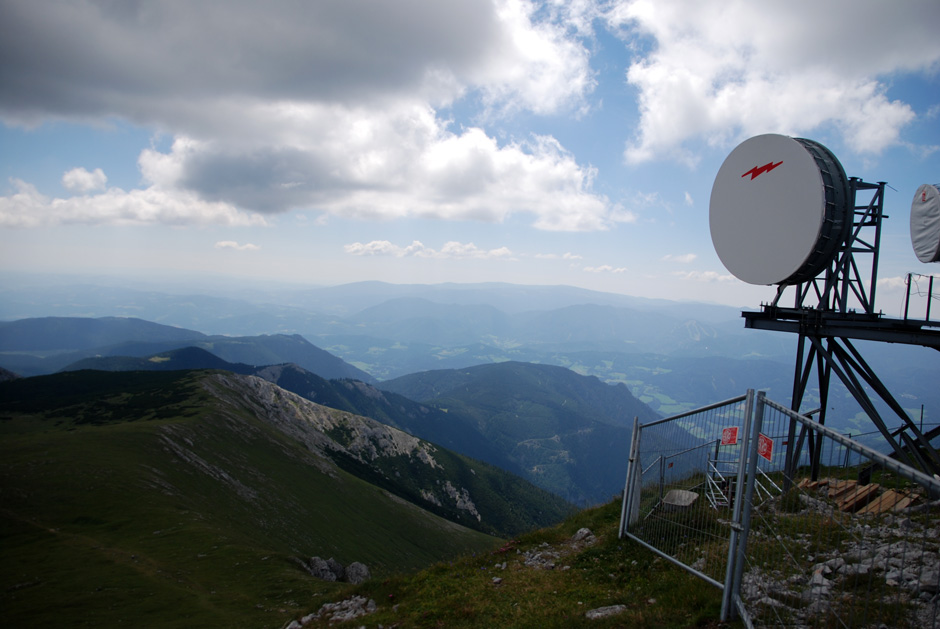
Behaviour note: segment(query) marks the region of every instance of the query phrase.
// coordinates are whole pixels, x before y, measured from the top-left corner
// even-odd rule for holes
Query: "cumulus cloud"
[[[451,0],[445,3],[424,0],[317,2],[230,0],[206,0],[195,7],[187,3],[133,3],[9,0],[0,5],[0,58],[7,58],[0,107],[7,116],[27,118],[38,115],[118,115],[147,124],[159,121],[197,134],[196,126],[209,122],[212,116],[199,113],[207,104],[236,102],[236,107],[260,99],[276,102],[316,102],[349,106],[419,94],[433,105],[447,103],[471,90],[480,90],[493,105],[519,107],[535,111],[554,111],[581,99],[593,86],[588,50],[569,34],[566,19],[573,18],[588,30],[594,6],[581,2],[570,8],[555,2],[552,11],[539,11],[531,0]]]
[[[542,253],[536,254],[534,257],[537,259],[545,259],[552,260],[556,259],[565,260],[579,260],[583,259],[583,256],[569,252],[560,255],[558,254],[550,253],[546,254]]]
[[[487,250],[478,247],[472,243],[462,243],[455,241],[448,241],[438,250],[427,247],[419,241],[415,240],[410,245],[403,247],[394,244],[389,241],[384,240],[365,243],[357,242],[345,245],[344,250],[347,254],[362,256],[386,256],[402,258],[407,257],[412,257],[442,259],[498,259],[509,260],[513,259],[513,254],[508,248],[504,247]]]
[[[595,267],[587,266],[583,267],[583,271],[591,273],[612,273],[617,274],[622,273],[627,271],[627,267],[614,267],[610,265],[603,265]]]
[[[107,177],[101,168],[97,168],[92,172],[87,171],[86,169],[79,167],[70,170],[65,173],[62,178],[63,185],[69,190],[74,192],[83,193],[104,189],[107,182]]]
[[[910,294],[923,297],[929,294],[928,288],[931,278],[935,280],[940,278],[940,274],[916,274],[883,278],[879,278],[876,286],[880,289],[886,289],[892,291],[907,290],[910,281]],[[938,289],[934,287],[933,298],[937,299]]]
[[[124,191],[114,187],[101,194],[76,196],[68,198],[51,198],[40,193],[35,186],[18,179],[10,179],[15,191],[10,196],[0,197],[0,227],[27,228],[75,224],[92,225],[136,225],[161,224],[178,226],[199,225],[259,226],[266,224],[265,219],[258,215],[247,214],[226,203],[204,201],[192,193],[174,191],[170,193],[156,186],[141,190]]]
[[[214,247],[217,249],[231,249],[239,251],[254,251],[261,250],[259,246],[250,243],[240,244],[236,241],[220,241],[215,243]]]
[[[392,219],[411,216],[499,222],[516,213],[531,214],[534,227],[547,230],[597,230],[623,219],[593,187],[596,171],[581,164],[552,137],[537,136],[498,142],[479,126],[454,130],[438,111],[464,97],[484,108],[483,119],[524,111],[546,114],[583,110],[595,82],[583,36],[589,36],[596,7],[592,2],[535,4],[529,0],[458,0],[442,3],[423,0],[298,3],[282,0],[260,4],[246,0],[207,0],[196,7],[183,3],[118,3],[11,0],[0,5],[0,58],[3,62],[4,90],[0,91],[0,118],[10,123],[35,124],[49,118],[84,120],[116,117],[167,131],[175,138],[169,151],[145,150],[138,161],[145,181],[181,205],[191,205],[190,197],[247,212],[274,213],[303,208],[346,217]]]
[[[607,198],[592,191],[596,170],[581,166],[554,138],[539,136],[501,146],[480,128],[468,128],[458,134],[447,130],[426,105],[405,104],[374,112],[353,112],[340,108],[300,104],[268,113],[269,133],[286,139],[278,145],[241,146],[237,141],[178,138],[168,153],[147,149],[139,160],[145,179],[168,188],[194,191],[204,198],[263,213],[273,213],[295,208],[314,209],[345,217],[385,220],[408,217],[501,222],[513,214],[531,214],[535,228],[557,231],[603,230],[622,218],[613,213]]]
[[[667,254],[661,258],[665,261],[684,263],[688,263],[694,261],[697,257],[697,255],[693,253],[688,253],[684,254]]]
[[[764,132],[799,134],[830,124],[841,132],[845,142],[856,151],[876,153],[898,142],[901,129],[916,116],[910,105],[887,97],[887,87],[877,78],[889,73],[933,71],[940,63],[940,38],[936,37],[935,26],[940,20],[940,6],[934,0],[913,0],[887,7],[877,0],[817,2],[755,3],[740,0],[718,3],[689,3],[678,0],[623,0],[614,4],[607,15],[608,23],[632,41],[639,36],[652,42],[648,54],[636,56],[629,68],[626,80],[639,91],[640,124],[624,155],[630,163],[667,158],[695,163],[696,157],[687,144],[696,139],[717,145]]]
[[[738,281],[732,274],[723,274],[713,271],[689,271],[687,272],[675,272],[674,275],[682,279],[690,281],[710,283],[717,282],[731,282]]]

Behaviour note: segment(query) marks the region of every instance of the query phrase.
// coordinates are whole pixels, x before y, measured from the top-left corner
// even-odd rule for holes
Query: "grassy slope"
[[[492,457],[491,465],[464,455],[475,456],[484,461],[491,447],[483,436],[471,429],[461,430],[461,424],[450,422],[445,414],[397,395],[381,392],[365,383],[349,380],[328,381],[294,364],[276,365],[257,368],[242,364],[229,363],[200,348],[191,347],[162,353],[149,358],[101,357],[82,360],[69,367],[69,371],[80,369],[161,371],[195,369],[221,369],[235,373],[257,375],[317,404],[375,420],[463,453],[459,454],[434,447],[434,457],[441,466],[432,471],[424,465],[415,465],[410,457],[379,456],[363,461],[334,453],[331,457],[340,467],[360,478],[385,489],[439,516],[491,535],[509,536],[559,521],[568,513],[571,506],[558,497],[507,472],[516,472],[504,457]],[[430,502],[423,493],[430,488],[439,493],[441,483],[448,480],[467,490],[480,515],[479,520],[450,500]],[[332,430],[330,436],[344,447],[349,445],[344,437],[355,436],[352,431]],[[126,376],[113,376],[122,387],[130,384]],[[345,413],[331,413],[338,422]],[[381,449],[382,437],[377,437],[374,444]],[[73,376],[79,380],[93,376]],[[48,395],[62,395],[51,390]]]
[[[561,627],[717,627],[721,601],[721,591],[661,559],[633,542],[618,539],[619,500],[603,506],[583,511],[554,527],[527,534],[509,545],[447,563],[439,563],[419,573],[372,582],[314,598],[309,613],[316,612],[322,603],[340,601],[357,594],[376,601],[378,609],[374,614],[336,625],[324,619],[310,621],[305,627],[383,626],[414,627],[527,627],[536,628]],[[525,556],[548,551],[559,551],[564,554],[555,561],[555,569],[525,566]],[[625,612],[601,620],[587,620],[586,611],[610,605],[626,605]],[[599,539],[592,546],[574,547],[570,539],[580,527],[589,527]]]
[[[0,606],[8,626],[110,626],[132,622],[152,626],[278,626],[318,592],[330,592],[338,586],[313,580],[298,566],[294,558],[314,555],[367,563],[377,576],[415,569],[437,559],[493,546],[494,539],[441,520],[319,460],[314,455],[255,418],[220,408],[197,384],[198,377],[168,374],[144,387],[105,386],[91,403],[82,394],[90,384],[79,371],[63,406],[44,402],[42,379],[36,379],[30,394],[19,400],[1,394],[0,462]]]

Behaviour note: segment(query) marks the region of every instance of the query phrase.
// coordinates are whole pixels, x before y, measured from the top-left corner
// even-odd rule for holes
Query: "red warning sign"
[[[723,429],[721,435],[721,446],[733,445],[737,445],[738,435],[738,427],[729,427]]]
[[[762,433],[759,433],[758,442],[758,454],[768,461],[772,461],[773,449],[773,440]]]

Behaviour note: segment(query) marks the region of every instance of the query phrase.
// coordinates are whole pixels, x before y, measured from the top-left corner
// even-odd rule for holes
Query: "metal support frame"
[[[798,333],[798,339],[791,409],[799,413],[814,366],[821,399],[818,423],[825,425],[831,374],[835,373],[890,445],[896,458],[931,474],[940,472],[940,456],[849,340],[858,339],[918,345],[940,349],[940,323],[922,320],[886,318],[875,309],[878,263],[884,208],[885,181],[873,185],[853,176],[850,180],[850,201],[854,217],[851,231],[824,272],[812,280],[795,286],[795,302],[792,308],[781,307],[779,303],[786,287],[781,284],[773,301],[758,313],[744,312],[745,327]],[[819,472],[819,442],[804,428],[797,434],[796,420],[791,420],[788,433],[786,456],[787,477],[791,477],[805,445],[811,454],[812,478],[817,479]],[[903,430],[890,431],[865,389],[866,384],[902,420]],[[868,200],[859,203],[859,197],[870,193]]]

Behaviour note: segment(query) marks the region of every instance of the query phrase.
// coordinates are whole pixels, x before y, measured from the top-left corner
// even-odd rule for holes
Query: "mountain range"
[[[464,457],[369,419],[309,402],[260,378],[219,371],[111,372],[84,370],[0,383],[0,417],[3,501],[0,596],[6,621],[15,626],[55,623],[113,626],[149,609],[148,625],[174,618],[173,626],[276,626],[295,610],[298,595],[317,583],[305,570],[303,562],[313,556],[334,557],[342,563],[363,562],[378,576],[415,568],[458,554],[492,548],[497,539],[559,520],[571,508],[564,501],[490,465]]]
[[[312,590],[330,593],[335,586],[311,580],[307,560],[313,555],[369,564],[377,576],[412,570],[461,553],[485,551],[522,531],[557,521],[574,507],[604,502],[622,490],[631,425],[761,388],[783,404],[789,399],[793,368],[788,336],[742,330],[739,311],[718,306],[644,300],[562,287],[519,287],[501,284],[414,286],[365,284],[309,289],[229,287],[210,294],[181,294],[73,284],[56,290],[1,288],[0,321],[0,422],[3,489],[0,602],[15,624],[114,624],[134,622],[168,626],[274,626],[297,614]],[[940,401],[935,383],[940,361],[919,348],[858,344],[911,414],[923,403],[929,415]],[[830,395],[830,425],[856,430],[866,422],[837,386]]]
[[[647,299],[562,286],[529,286],[494,283],[417,285],[364,282],[328,287],[316,287],[186,279],[172,285],[135,281],[133,289],[112,278],[79,278],[64,276],[23,276],[0,272],[0,321],[50,315],[91,317],[130,316],[217,336],[302,335],[308,342],[361,371],[347,376],[369,382],[388,380],[421,371],[463,368],[479,364],[512,361],[559,365],[610,382],[624,382],[636,397],[666,415],[716,402],[717,391],[763,389],[785,405],[791,395],[796,346],[794,335],[744,328],[740,309],[712,304]],[[921,347],[859,342],[862,355],[913,418],[932,422],[940,401],[933,375],[940,372],[940,353]],[[830,394],[829,425],[855,433],[875,430],[842,385],[836,381]],[[0,365],[21,375],[49,373],[93,352],[61,360],[50,350],[40,356],[0,350]],[[256,365],[292,361],[329,378],[348,377],[292,358],[254,360],[227,354],[226,360]],[[146,356],[171,348],[153,346],[139,350],[95,353]],[[806,409],[818,405],[819,393],[811,383],[804,400]],[[694,365],[689,381],[674,375]]]
[[[633,418],[646,422],[659,417],[653,410],[635,398],[624,384],[614,385],[555,366],[511,362],[477,366],[463,370],[443,370],[424,372],[381,383],[381,389],[353,379],[327,380],[291,363],[259,367],[228,363],[200,348],[183,348],[145,358],[103,357],[84,359],[66,368],[75,369],[163,371],[200,368],[219,369],[258,376],[319,404],[370,418],[524,477],[532,483],[579,505],[598,504],[620,491],[626,468],[626,458]]]
[[[0,323],[0,363],[9,370],[25,376],[53,373],[88,357],[145,357],[165,351],[185,347],[201,347],[227,362],[263,365],[292,362],[327,378],[354,378],[369,382],[375,381],[372,376],[337,357],[313,345],[302,336],[280,334],[245,337],[209,336],[197,331],[154,323],[135,318],[109,317],[90,319],[75,317],[45,317]]]

